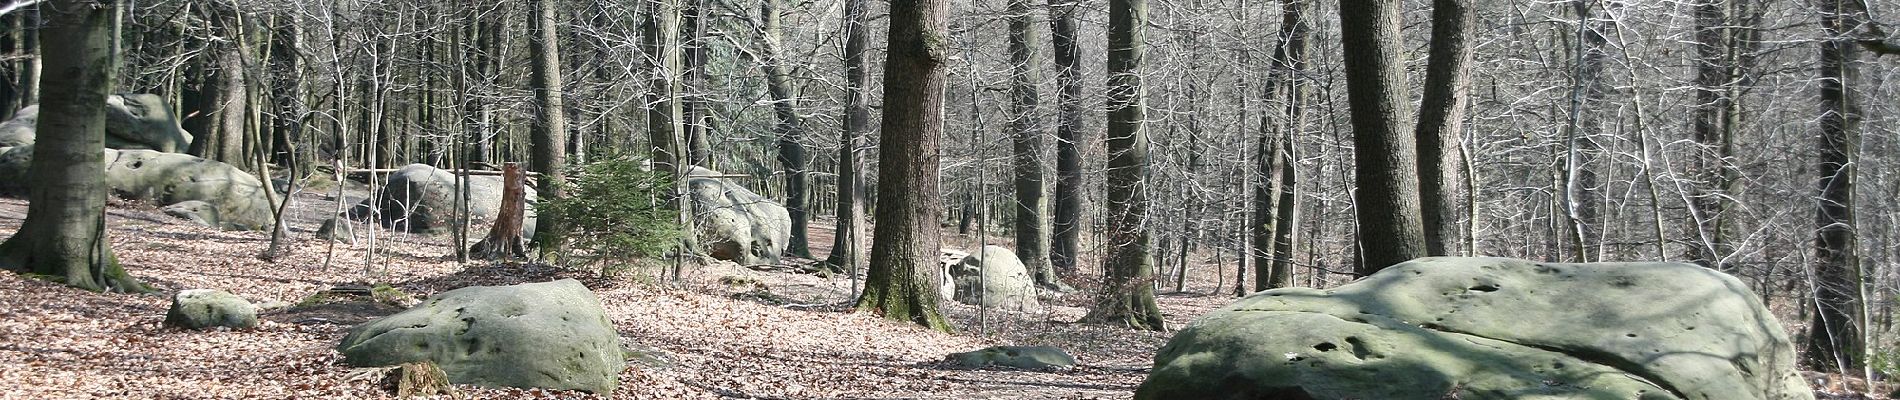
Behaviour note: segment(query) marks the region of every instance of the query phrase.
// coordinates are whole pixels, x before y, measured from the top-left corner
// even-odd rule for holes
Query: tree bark
[[[503,165],[503,191],[499,211],[490,231],[485,238],[473,245],[469,251],[471,257],[490,260],[514,257],[526,257],[525,237],[523,237],[525,208],[525,174],[518,163],[509,162]]]
[[[1415,137],[1405,133],[1409,127],[1408,114],[1400,109],[1409,102],[1403,63],[1401,36],[1401,2],[1396,0],[1367,0],[1341,3],[1340,18],[1351,121],[1354,134],[1355,162],[1358,189],[1355,193],[1359,242],[1363,255],[1355,271],[1360,275],[1368,275],[1389,266],[1426,255],[1422,218],[1419,200]]]
[[[1058,94],[1057,161],[1057,178],[1052,215],[1050,257],[1054,268],[1065,273],[1076,273],[1082,226],[1080,222],[1084,200],[1081,151],[1087,144],[1081,124],[1086,109],[1082,103],[1081,57],[1078,39],[1077,0],[1051,0],[1050,5],[1054,58],[1060,90]]]
[[[836,206],[837,221],[831,255],[827,256],[826,264],[840,267],[845,272],[855,273],[861,260],[864,217],[864,179],[861,173],[866,166],[858,151],[866,145],[870,116],[866,88],[867,80],[865,52],[867,37],[865,26],[867,0],[847,0],[845,6],[844,36],[845,40],[844,60],[846,69],[844,111],[838,159]]]
[[[1040,97],[1037,86],[1041,82],[1037,55],[1038,41],[1029,0],[1010,0],[1008,4],[1009,24],[1009,55],[1012,68],[1011,107],[1010,128],[1013,134],[1015,209],[1014,233],[1017,256],[1024,262],[1036,285],[1047,289],[1064,292],[1072,290],[1056,273],[1049,255],[1050,248],[1047,192],[1048,186],[1045,180],[1043,131],[1039,117]]]
[[[1566,137],[1568,141],[1564,177],[1564,200],[1569,239],[1571,243],[1570,257],[1579,262],[1591,262],[1600,256],[1593,248],[1601,229],[1599,214],[1600,203],[1596,170],[1601,146],[1593,137],[1603,128],[1602,119],[1595,110],[1604,100],[1610,89],[1604,82],[1603,72],[1609,51],[1604,33],[1604,22],[1597,19],[1590,0],[1574,0],[1572,4],[1578,19],[1575,83]]]
[[[697,234],[694,229],[695,213],[687,196],[689,180],[686,175],[690,170],[688,154],[683,142],[683,129],[679,90],[679,81],[682,59],[678,36],[680,21],[680,0],[657,0],[649,3],[645,25],[646,42],[642,45],[648,63],[647,69],[651,73],[647,105],[649,145],[655,171],[673,175],[675,184],[674,195],[667,207],[679,211],[682,236],[681,259],[676,260],[674,273],[676,278],[686,255],[696,251]]]
[[[564,197],[562,184],[564,180],[566,126],[565,109],[562,93],[562,77],[555,0],[533,0],[532,7],[530,46],[532,82],[537,110],[537,118],[532,125],[530,134],[533,145],[531,160],[532,170],[542,175],[538,182],[538,194],[547,199],[556,199]],[[557,248],[564,232],[555,219],[538,221],[535,241],[544,249]]]
[[[1819,181],[1816,225],[1814,281],[1816,298],[1812,305],[1804,363],[1807,368],[1823,371],[1848,372],[1858,370],[1866,362],[1863,351],[1865,347],[1860,324],[1863,316],[1861,262],[1858,251],[1854,212],[1856,169],[1855,165],[1860,139],[1860,115],[1854,92],[1859,70],[1855,63],[1859,47],[1846,34],[1864,21],[1865,11],[1845,0],[1817,0],[1826,39],[1820,43],[1820,97],[1817,168]]]
[[[940,277],[940,228],[937,220],[943,211],[939,179],[945,63],[948,58],[946,23],[948,0],[895,0],[891,1],[881,130],[883,136],[880,146],[875,235],[865,289],[857,301],[856,308],[877,313],[887,319],[909,321],[938,331],[951,329],[938,311]]]
[[[1135,329],[1166,330],[1165,324],[1155,300],[1151,229],[1147,224],[1148,209],[1147,184],[1148,145],[1145,129],[1145,106],[1142,72],[1145,61],[1145,28],[1147,13],[1146,0],[1110,0],[1109,5],[1108,105],[1107,144],[1109,157],[1107,174],[1108,198],[1107,210],[1110,254],[1104,261],[1104,286],[1096,307],[1090,311],[1085,320],[1122,325]]]
[[[118,263],[107,238],[105,228],[105,206],[108,190],[104,173],[106,165],[104,146],[107,96],[115,90],[110,78],[118,65],[110,33],[118,2],[114,1],[62,0],[42,3],[48,39],[62,45],[44,48],[46,70],[52,75],[43,102],[37,132],[50,133],[37,136],[31,168],[28,215],[19,230],[0,245],[0,268],[46,276],[63,283],[94,291],[145,292],[150,290],[127,274]]]
[[[768,89],[777,123],[774,129],[778,135],[778,159],[785,171],[786,207],[792,226],[785,253],[798,257],[811,258],[808,241],[809,221],[809,197],[806,148],[803,143],[804,129],[803,122],[797,111],[797,95],[789,68],[784,64],[779,0],[760,0],[760,16],[763,50],[761,60],[767,73]]]
[[[1424,89],[1415,134],[1419,164],[1419,192],[1427,256],[1449,256],[1458,238],[1457,209],[1455,198],[1457,161],[1455,150],[1461,133],[1469,83],[1468,65],[1472,50],[1468,38],[1474,19],[1471,8],[1471,0],[1433,0],[1432,34]]]

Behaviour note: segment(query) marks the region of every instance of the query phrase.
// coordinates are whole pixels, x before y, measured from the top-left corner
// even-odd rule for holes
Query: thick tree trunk
[[[1072,0],[1052,0],[1050,5],[1054,58],[1060,90],[1058,94],[1057,161],[1057,178],[1052,215],[1050,257],[1054,268],[1065,273],[1075,274],[1082,228],[1081,219],[1084,196],[1081,151],[1087,144],[1081,125],[1086,109],[1082,102],[1081,57],[1078,39],[1077,4]]]
[[[1145,28],[1147,13],[1145,0],[1111,0],[1109,5],[1108,112],[1107,144],[1109,157],[1107,176],[1108,188],[1107,223],[1110,254],[1104,261],[1105,280],[1100,299],[1085,320],[1122,325],[1137,329],[1162,330],[1166,328],[1154,296],[1151,228],[1147,225],[1148,205],[1146,178],[1148,150],[1145,128],[1145,100],[1142,76],[1145,59]]]
[[[884,71],[885,81],[879,164],[875,234],[865,288],[855,308],[880,314],[883,318],[912,322],[938,331],[951,329],[938,311],[940,277],[940,228],[937,220],[943,211],[939,185],[940,145],[943,127],[943,93],[946,81],[944,64],[948,58],[945,38],[948,0],[893,0],[890,7],[889,52]]]
[[[38,136],[33,152],[28,214],[20,230],[0,245],[0,268],[48,276],[63,283],[95,291],[142,292],[150,290],[133,279],[118,264],[105,233],[105,205],[108,190],[105,179],[104,143],[106,120],[106,98],[114,89],[110,78],[118,65],[111,37],[111,22],[118,6],[117,1],[60,0],[41,4],[47,18],[46,36],[61,45],[44,48],[46,70],[51,74],[37,131],[52,133]]]
[[[768,92],[772,99],[774,113],[777,119],[775,130],[778,135],[778,159],[785,171],[786,206],[792,225],[786,253],[798,257],[811,258],[808,241],[809,221],[809,197],[806,148],[803,143],[804,129],[803,122],[797,111],[797,95],[789,68],[783,59],[782,34],[780,24],[780,0],[761,0],[760,11],[761,32],[764,50],[761,59],[767,74]]]
[[[1041,82],[1037,55],[1038,41],[1029,0],[1011,0],[1008,4],[1010,37],[1009,42],[1009,55],[1012,67],[1011,117],[1010,121],[1015,169],[1014,185],[1015,193],[1015,242],[1017,255],[1026,265],[1037,285],[1047,289],[1066,292],[1073,289],[1060,280],[1050,260],[1047,184],[1045,180],[1043,130],[1038,116],[1040,97],[1037,86]]]
[[[1860,140],[1860,117],[1854,91],[1859,70],[1855,63],[1858,47],[1847,35],[1864,19],[1864,10],[1835,0],[1818,0],[1826,41],[1821,42],[1819,73],[1820,119],[1817,147],[1820,156],[1816,166],[1819,179],[1815,245],[1814,292],[1804,366],[1823,371],[1854,372],[1866,363],[1861,325],[1863,316],[1861,260],[1858,253],[1854,211],[1856,170],[1855,164]]]
[[[247,107],[242,56],[238,47],[243,43],[237,36],[240,16],[229,4],[215,1],[204,3],[202,7],[211,26],[210,32],[217,38],[206,45],[206,50],[200,63],[204,65],[200,85],[195,89],[197,102],[196,111],[200,115],[184,120],[184,129],[197,135],[190,148],[191,153],[209,159],[224,162],[248,171],[251,163],[245,153],[245,118]]]
[[[562,94],[562,77],[555,0],[533,0],[532,7],[530,46],[532,83],[536,98],[537,118],[530,131],[533,147],[531,155],[531,169],[541,175],[538,184],[538,194],[545,199],[556,199],[564,197],[562,184],[564,180],[566,124]],[[544,249],[558,248],[564,232],[555,220],[538,221],[535,242]]]
[[[1368,275],[1386,267],[1427,255],[1418,192],[1417,160],[1414,137],[1409,134],[1408,112],[1401,110],[1408,100],[1401,40],[1401,2],[1396,0],[1368,0],[1341,3],[1341,30],[1355,153],[1355,167],[1358,189],[1355,193],[1359,243],[1363,255],[1355,271],[1361,275]]]
[[[1419,193],[1427,255],[1439,256],[1450,255],[1458,238],[1457,209],[1455,199],[1457,160],[1455,153],[1461,133],[1469,83],[1468,62],[1472,55],[1468,37],[1474,21],[1470,0],[1433,0],[1432,34],[1424,91],[1415,133],[1419,164]]]

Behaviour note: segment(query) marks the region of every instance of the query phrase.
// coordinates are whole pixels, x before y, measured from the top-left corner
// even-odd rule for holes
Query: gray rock
[[[350,218],[361,219],[375,216],[386,226],[411,232],[428,233],[441,233],[454,226],[456,205],[459,194],[456,175],[450,171],[423,164],[410,164],[390,173],[375,198],[364,200],[351,210]],[[468,208],[471,224],[493,221],[499,213],[503,186],[501,176],[469,176],[469,203]],[[534,204],[537,198],[537,192],[530,186],[525,188],[528,201],[523,222],[524,236],[532,237],[535,231],[537,217]]]
[[[967,304],[978,304],[1015,311],[1033,311],[1040,308],[1033,279],[1022,262],[1007,248],[992,245],[984,247],[980,253],[963,258],[948,270],[955,287],[955,300]]]
[[[316,232],[317,237],[339,243],[350,244],[355,244],[355,236],[353,224],[347,222],[336,218],[330,218],[325,220]]]
[[[1688,399],[1812,399],[1812,394],[1795,373],[1793,348],[1780,325],[1752,292],[1734,277],[1697,266],[1675,263],[1556,264],[1508,258],[1423,258],[1394,266],[1357,282],[1329,290],[1286,288],[1258,292],[1199,318],[1158,351],[1152,373],[1137,391],[1136,398],[1497,399],[1542,398]]]
[[[194,289],[180,291],[173,296],[173,302],[168,310],[164,323],[168,326],[202,330],[217,327],[225,327],[241,329],[255,328],[258,324],[256,307],[244,299],[226,291],[211,289]]]
[[[964,353],[954,353],[946,357],[946,361],[953,365],[968,368],[979,368],[993,366],[1003,366],[1024,369],[1052,369],[1073,367],[1076,363],[1073,357],[1061,349],[1048,346],[996,346]]]
[[[108,96],[107,101],[108,108],[105,144],[107,148],[124,150],[143,149],[174,153],[185,151],[193,139],[192,135],[182,129],[162,97],[152,94],[126,94]],[[30,145],[35,141],[38,106],[32,105],[19,110],[12,119],[0,124],[0,147]]]
[[[179,212],[192,211],[204,222],[224,229],[243,230],[266,230],[273,221],[272,211],[262,182],[252,175],[228,164],[187,155],[149,150],[121,150],[105,149],[106,183],[115,195],[124,199],[165,206],[195,201],[204,203],[183,205]],[[0,153],[0,193],[25,194],[31,163],[33,146],[19,146]]]
[[[702,252],[716,259],[733,261],[745,265],[770,264],[777,263],[789,242],[791,221],[788,213],[784,207],[737,184],[721,179],[704,176],[715,172],[695,167],[688,182],[695,213],[699,216],[695,221],[696,234]]]
[[[220,220],[217,209],[207,202],[196,200],[173,203],[160,209],[165,213],[171,216],[187,220],[204,226],[215,227],[221,226]]]
[[[473,286],[448,291],[425,299],[414,308],[354,327],[337,348],[345,357],[346,364],[361,367],[389,366],[429,360],[444,369],[451,382],[484,386],[582,390],[600,394],[610,393],[617,384],[617,373],[626,367],[617,333],[594,294],[578,281],[567,279],[558,281],[494,287]]]

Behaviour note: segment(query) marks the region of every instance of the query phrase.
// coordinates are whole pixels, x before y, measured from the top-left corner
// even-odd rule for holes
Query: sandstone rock
[[[977,368],[993,366],[1003,366],[1024,369],[1048,369],[1073,367],[1076,363],[1073,357],[1059,348],[1044,346],[995,346],[989,348],[968,352],[952,354],[946,357],[946,361],[956,366],[968,368]]]
[[[968,304],[978,304],[1015,311],[1033,311],[1039,309],[1035,284],[1026,267],[1009,249],[994,245],[986,246],[977,254],[965,257],[949,269],[951,279],[955,286],[954,300]]]
[[[127,200],[140,201],[161,206],[178,205],[176,214],[225,229],[244,230],[267,230],[274,219],[261,181],[254,176],[228,164],[187,155],[149,150],[121,150],[105,149],[106,182],[114,195]],[[25,194],[31,163],[33,146],[10,147],[0,155],[0,193]]]
[[[1746,286],[1732,276],[1688,264],[1668,263],[1556,264],[1497,258],[1425,258],[1393,266],[1363,280],[1329,290],[1286,288],[1259,292],[1197,319],[1157,353],[1154,370],[1139,389],[1136,398],[1493,399],[1549,398],[1684,399],[1812,399],[1812,394],[1795,373],[1793,347],[1777,321]]]
[[[459,200],[458,182],[455,173],[424,164],[409,164],[388,175],[376,198],[365,199],[351,210],[350,217],[358,219],[376,217],[386,226],[411,232],[439,233],[454,227],[456,204]],[[472,223],[492,221],[499,213],[503,187],[501,176],[468,176],[469,198],[468,211]],[[538,196],[532,187],[526,187],[527,203],[523,224],[525,236],[532,237],[535,231],[536,214],[534,204]]]
[[[244,299],[226,291],[210,289],[193,289],[180,291],[173,296],[173,302],[168,311],[164,321],[164,325],[189,329],[207,329],[217,327],[225,327],[242,329],[255,328],[258,324],[256,307]]]
[[[144,149],[173,153],[186,151],[193,139],[192,135],[182,129],[162,97],[152,94],[108,95],[107,104],[106,148],[123,150]],[[0,124],[0,147],[29,145],[35,142],[38,106],[32,105],[18,111],[12,119]]]
[[[792,221],[784,207],[739,185],[725,180],[705,176],[716,173],[696,166],[689,180],[689,190],[695,211],[699,216],[694,222],[701,251],[716,259],[733,261],[745,265],[769,264],[777,263],[789,242]]]
[[[484,386],[582,390],[600,394],[610,393],[617,384],[617,373],[626,367],[618,335],[594,294],[578,281],[567,279],[559,281],[494,287],[465,287],[430,296],[414,308],[354,327],[338,346],[347,364],[360,367],[386,366],[425,361],[439,365],[451,382]]]

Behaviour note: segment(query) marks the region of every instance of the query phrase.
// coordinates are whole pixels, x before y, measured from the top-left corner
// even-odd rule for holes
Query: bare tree
[[[1109,25],[1109,106],[1107,142],[1109,154],[1107,223],[1111,252],[1104,260],[1104,285],[1097,304],[1084,319],[1093,321],[1124,325],[1135,329],[1166,330],[1165,324],[1155,299],[1151,228],[1147,223],[1148,211],[1147,181],[1148,144],[1145,128],[1146,109],[1142,73],[1146,53],[1144,43],[1147,8],[1145,0],[1110,0]]]

